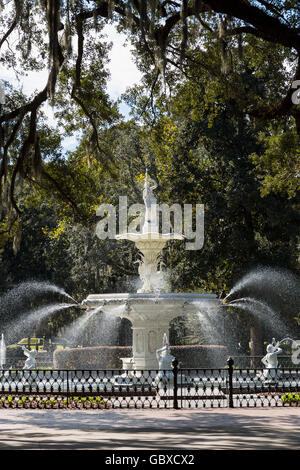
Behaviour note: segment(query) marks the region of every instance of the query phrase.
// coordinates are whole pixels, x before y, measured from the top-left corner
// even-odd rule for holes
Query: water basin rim
[[[177,300],[175,299],[181,300],[185,299],[194,300],[219,300],[216,294],[208,294],[186,293],[126,293],[108,293],[104,294],[91,294],[84,300],[139,300],[143,299],[150,300]]]
[[[214,304],[212,305],[220,304],[220,301],[216,295],[212,294],[162,294],[158,295],[149,293],[136,293],[134,294],[93,294],[88,296],[83,302],[85,308],[106,306],[137,305],[161,305],[170,308],[172,305],[174,309],[177,305],[181,307],[188,306],[198,309],[197,305]]]
[[[132,232],[134,233],[127,232],[129,233],[123,233],[115,236],[115,239],[120,240],[124,239],[128,240],[137,241],[158,240],[168,240],[175,239],[182,240],[186,238],[184,235],[177,233],[163,233],[155,232],[137,233]]]

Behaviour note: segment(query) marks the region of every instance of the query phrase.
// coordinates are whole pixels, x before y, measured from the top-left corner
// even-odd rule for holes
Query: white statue
[[[153,179],[148,176],[148,171],[146,170],[145,178],[144,183],[143,198],[146,209],[151,207],[152,204],[156,204],[157,200],[153,193],[153,190],[157,188],[157,184]]]
[[[273,337],[272,343],[268,345],[266,349],[267,353],[262,359],[263,364],[267,367],[266,368],[263,373],[264,379],[268,379],[273,380],[278,376],[277,370],[278,366],[278,355],[283,352],[281,348],[279,348],[279,344],[278,342],[276,343],[274,338]]]
[[[157,188],[157,184],[153,179],[148,176],[148,172],[146,171],[145,179],[144,181],[143,198],[145,206],[145,219],[143,227],[143,233],[147,233],[158,232],[158,221],[157,204],[157,200],[152,191]]]
[[[23,345],[22,349],[24,352],[25,356],[27,356],[23,370],[30,370],[34,368],[35,368],[36,362],[35,358],[37,353],[37,350],[33,349],[34,350],[29,350],[24,346]]]
[[[158,363],[159,367],[159,371],[156,377],[155,382],[161,386],[165,386],[166,384],[171,385],[173,384],[173,379],[172,362],[175,357],[171,355],[169,342],[166,333],[164,333],[163,340],[163,347],[157,350],[156,351],[156,356]]]

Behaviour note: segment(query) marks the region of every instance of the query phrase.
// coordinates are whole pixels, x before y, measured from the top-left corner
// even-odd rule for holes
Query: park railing
[[[233,359],[229,358],[225,368],[181,368],[175,358],[172,370],[65,370],[0,370],[0,407],[55,408],[168,408],[237,407],[297,405],[300,401],[300,369],[294,368],[263,369],[249,368],[242,369],[236,368]]]

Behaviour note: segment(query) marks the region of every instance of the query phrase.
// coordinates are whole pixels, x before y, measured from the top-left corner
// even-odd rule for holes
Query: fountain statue
[[[278,375],[278,370],[277,372],[278,364],[278,354],[282,353],[282,349],[280,348],[279,347],[279,342],[276,343],[275,338],[273,338],[271,343],[268,345],[266,349],[267,353],[262,359],[263,364],[267,367],[265,368],[263,372],[263,377],[265,381],[272,381],[276,379]]]
[[[174,293],[168,292],[168,285],[161,270],[161,259],[162,251],[168,241],[177,240],[184,240],[184,236],[180,233],[159,233],[157,200],[153,193],[157,186],[154,180],[146,173],[143,190],[143,197],[145,208],[145,215],[140,233],[123,233],[116,236],[116,240],[128,240],[134,242],[140,253],[139,266],[138,270],[142,287],[135,293],[105,294],[91,294],[82,303],[88,308],[99,308],[102,312],[128,319],[132,323],[133,337],[133,358],[122,358],[123,369],[144,370],[157,370],[157,360],[156,353],[161,347],[161,338],[164,337],[164,354],[166,354],[167,348],[169,325],[174,318],[184,315],[188,312],[197,313],[201,307],[219,306],[220,301],[215,294],[200,294]],[[121,310],[113,307],[122,306]]]
[[[157,183],[153,179],[148,176],[148,172],[146,171],[144,186],[143,194],[143,198],[145,206],[145,222],[143,228],[143,233],[151,233],[157,231],[157,200],[152,191],[157,188]]]
[[[36,365],[36,361],[35,358],[37,354],[37,349],[29,350],[24,346],[23,345],[22,349],[24,352],[24,354],[27,358],[24,365],[23,370],[29,370],[34,369]]]
[[[169,341],[166,333],[164,333],[163,340],[163,344],[162,348],[158,349],[156,352],[156,356],[158,363],[159,367],[159,371],[155,379],[156,383],[162,386],[169,385],[173,383],[172,362],[174,358],[171,354]]]
[[[156,355],[159,367],[159,370],[171,370],[172,368],[172,362],[174,358],[171,354],[170,350],[170,346],[167,335],[168,334],[164,333],[163,342],[163,347],[161,348],[156,351]]]

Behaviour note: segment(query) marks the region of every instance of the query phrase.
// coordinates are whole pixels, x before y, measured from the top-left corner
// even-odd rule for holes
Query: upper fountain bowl
[[[147,231],[149,232],[139,233],[125,233],[117,235],[114,237],[118,240],[128,240],[136,242],[142,241],[155,240],[159,240],[164,242],[164,245],[167,241],[172,240],[182,240],[185,238],[184,235],[175,233],[163,233],[155,232]]]

